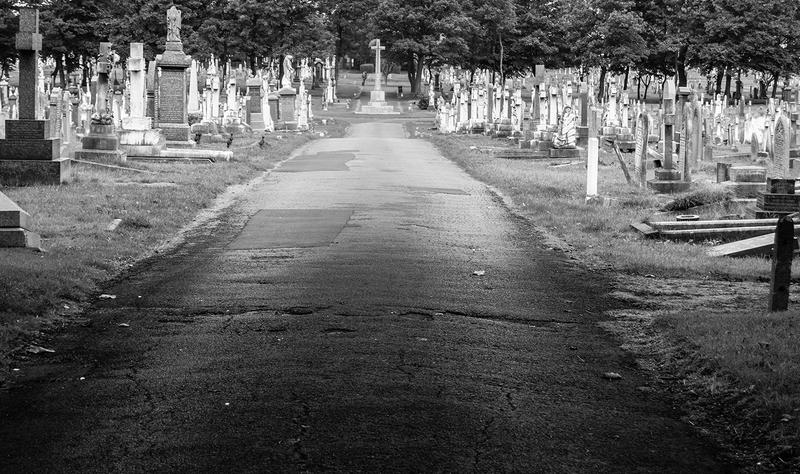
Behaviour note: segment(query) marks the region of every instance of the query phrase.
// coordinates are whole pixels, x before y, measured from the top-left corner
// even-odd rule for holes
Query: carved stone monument
[[[143,56],[143,43],[130,43],[130,55],[127,63],[130,76],[130,116],[123,119],[123,130],[119,131],[120,141],[120,146],[129,156],[147,156],[158,155],[165,146],[165,138],[158,129],[151,129],[152,118],[145,116],[147,102],[145,68],[145,60]]]
[[[109,74],[113,67],[112,60],[111,43],[104,42],[100,44],[97,66],[98,79],[94,110],[91,120],[89,134],[82,138],[82,150],[75,152],[75,158],[79,160],[106,162],[125,162],[127,157],[125,152],[119,150],[119,138],[116,133],[116,129],[110,108],[109,87]]]
[[[683,180],[683,173],[676,166],[674,159],[673,152],[674,129],[676,112],[675,99],[676,94],[674,83],[668,79],[664,88],[662,101],[664,113],[662,129],[663,139],[663,157],[662,167],[655,170],[655,179],[648,182],[648,188],[660,193],[668,193],[681,192],[687,190],[691,184],[688,180]]]
[[[6,120],[6,139],[0,139],[0,184],[4,186],[14,186],[40,184],[59,184],[65,181],[70,171],[70,160],[60,156],[61,145],[60,139],[52,137],[50,123],[37,115],[37,105],[40,99],[37,84],[38,55],[42,45],[42,37],[39,31],[39,13],[37,9],[29,8],[20,8],[19,21],[19,32],[16,36],[16,45],[19,57],[18,120]]]
[[[174,5],[167,11],[167,40],[164,53],[157,57],[157,65],[155,117],[155,126],[161,129],[169,144],[180,146],[194,146],[194,141],[190,139],[190,127],[188,123],[188,106],[186,69],[190,67],[192,58],[184,53],[180,36],[181,22],[181,12]]]
[[[357,113],[362,114],[396,114],[394,107],[388,104],[385,99],[385,92],[382,88],[381,65],[381,51],[387,48],[381,45],[380,39],[375,39],[370,42],[369,47],[376,51],[375,68],[375,82],[373,90],[370,93],[370,100],[368,105],[362,105],[360,109]]]

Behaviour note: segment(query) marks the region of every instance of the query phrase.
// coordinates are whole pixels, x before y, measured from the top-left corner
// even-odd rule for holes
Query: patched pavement
[[[89,312],[90,325],[63,333],[46,365],[27,366],[17,385],[0,396],[0,465],[11,471],[106,472],[110,471],[249,472],[340,471],[577,472],[721,472],[728,468],[717,459],[717,450],[678,420],[680,412],[656,395],[636,389],[650,382],[614,339],[596,326],[604,310],[613,306],[605,278],[543,244],[534,227],[510,213],[495,195],[443,157],[427,141],[407,139],[400,123],[355,124],[350,137],[315,141],[273,172],[213,225],[199,229],[176,252],[145,262],[105,291],[118,298],[97,303]],[[603,372],[621,372],[622,380],[605,380]]]

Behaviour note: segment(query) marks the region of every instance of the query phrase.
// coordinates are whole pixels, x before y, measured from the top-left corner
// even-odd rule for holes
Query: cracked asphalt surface
[[[23,375],[0,398],[0,472],[26,472],[722,472],[730,470],[715,448],[678,420],[680,413],[657,394],[636,389],[649,382],[614,338],[596,326],[604,310],[613,307],[606,278],[546,246],[533,227],[507,210],[500,199],[421,140],[406,138],[401,123],[356,124],[347,138],[317,140],[264,179],[214,222],[196,229],[176,251],[144,262],[104,290],[118,298],[98,302],[86,313],[91,322],[58,335],[55,353],[23,368]],[[605,380],[603,372],[622,373],[622,380]]]

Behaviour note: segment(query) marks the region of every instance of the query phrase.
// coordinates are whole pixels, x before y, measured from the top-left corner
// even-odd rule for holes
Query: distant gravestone
[[[191,66],[191,57],[184,53],[180,36],[181,24],[181,12],[174,5],[167,11],[167,40],[164,53],[157,59],[158,74],[157,81],[156,116],[157,127],[162,129],[164,135],[168,141],[180,143],[194,143],[190,138],[190,127],[188,123],[188,103],[186,70]]]

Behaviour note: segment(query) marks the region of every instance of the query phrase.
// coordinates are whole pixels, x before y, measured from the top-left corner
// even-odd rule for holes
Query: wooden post
[[[790,281],[791,279],[791,265],[793,253],[794,225],[791,215],[782,217],[779,221],[776,228],[772,263],[772,267],[770,287],[770,311],[784,311],[788,309]]]

